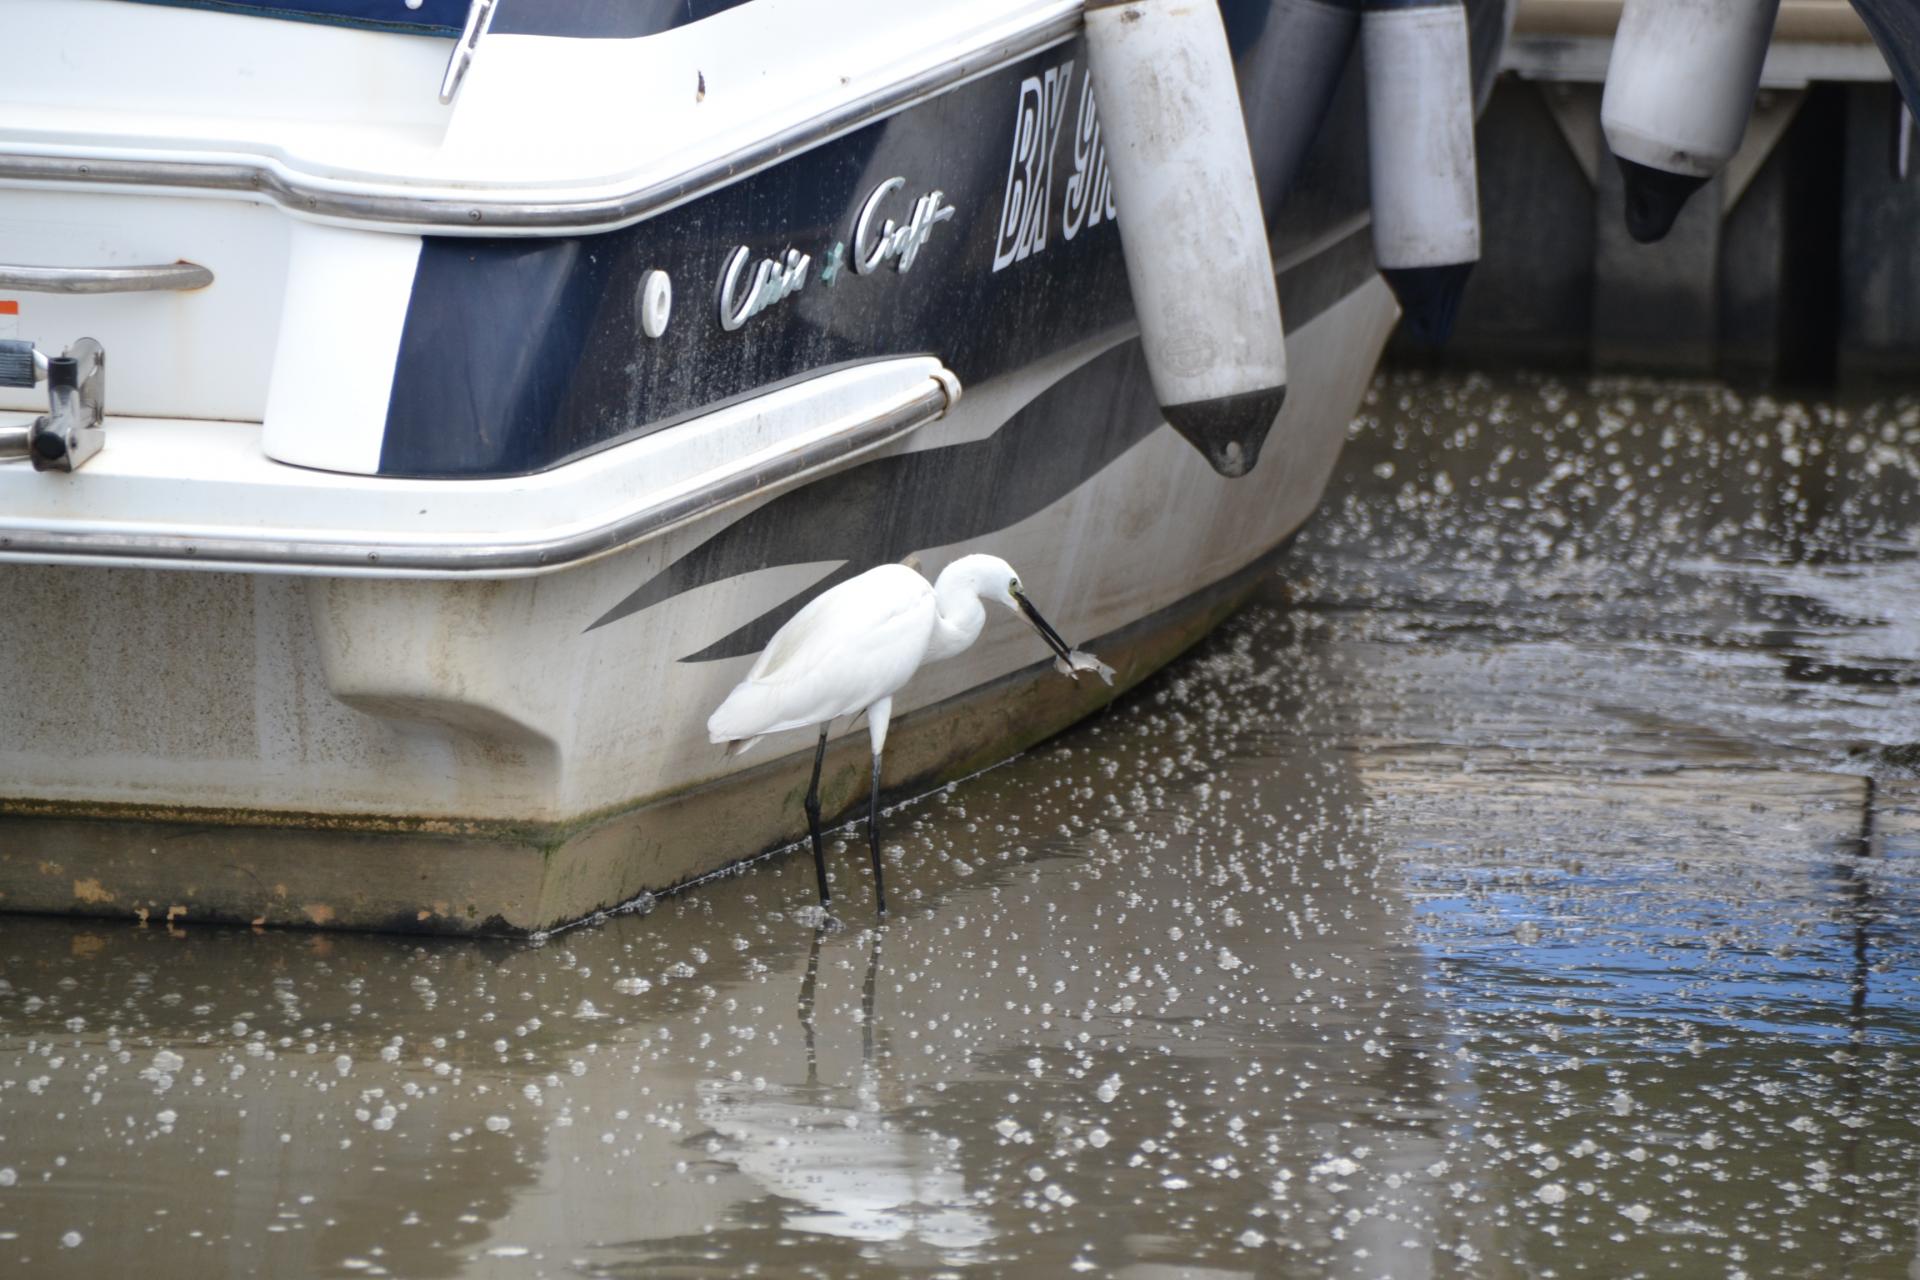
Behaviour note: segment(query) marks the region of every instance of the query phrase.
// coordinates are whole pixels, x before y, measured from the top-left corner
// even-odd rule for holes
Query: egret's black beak
[[[1043,618],[1025,595],[1017,589],[1013,589],[1012,594],[1020,610],[1061,660],[1071,664],[1071,649],[1048,622]]]

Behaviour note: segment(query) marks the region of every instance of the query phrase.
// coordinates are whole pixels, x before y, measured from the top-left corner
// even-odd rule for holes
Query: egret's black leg
[[[819,962],[824,929],[815,929],[807,967],[801,986],[798,1005],[798,1016],[803,1030],[807,1063],[807,1084],[809,1088],[818,1088],[819,1080],[816,1041],[815,1010]]]
[[[881,755],[877,752],[873,755],[870,804],[869,836],[875,884],[878,913],[884,917],[887,911],[883,880],[879,826],[881,774]]]
[[[874,1057],[874,1038],[877,979],[882,936],[877,928],[871,931],[868,967],[866,973],[862,999],[863,1013],[862,1023],[863,1039],[862,1061],[864,1066],[871,1068]]]
[[[808,820],[822,909],[829,907],[831,899],[824,859],[823,840],[820,822],[821,814],[819,787],[828,734],[828,725],[823,724],[820,731],[810,786],[804,804]]]

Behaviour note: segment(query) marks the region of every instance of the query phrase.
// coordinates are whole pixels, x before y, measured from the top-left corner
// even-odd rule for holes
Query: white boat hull
[[[704,720],[751,660],[681,661],[837,567],[818,563],[737,575],[591,630],[621,598],[740,515],[732,513],[558,574],[484,581],[350,578],[68,566],[10,566],[0,573],[0,649],[90,655],[86,664],[47,664],[37,697],[1,702],[0,882],[8,908],[176,919],[493,932],[539,930],[682,883],[801,837],[811,734],[783,734],[733,762],[705,740]],[[1079,487],[987,541],[921,549],[929,574],[954,555],[989,547],[1014,562],[1054,623],[1120,668],[1119,690],[1138,681],[1217,622],[1315,507],[1396,312],[1384,285],[1373,277],[1289,337],[1301,357],[1281,425],[1252,476],[1227,480],[1163,425]],[[886,782],[895,796],[921,791],[1000,760],[1068,724],[1118,692],[1056,676],[1025,627],[992,626],[971,651],[925,671],[899,695]],[[904,456],[986,438],[1068,371],[1055,367],[977,391],[895,451]],[[829,814],[852,809],[865,790],[865,731],[832,750],[822,789]]]

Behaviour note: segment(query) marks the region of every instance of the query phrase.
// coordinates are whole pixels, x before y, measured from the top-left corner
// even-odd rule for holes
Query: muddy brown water
[[[1111,712],[1015,762],[894,812],[887,856],[896,916],[873,929],[860,832],[841,832],[832,855],[845,928],[812,927],[810,860],[785,856],[638,911],[527,945],[0,920],[0,1274],[42,1277],[275,1275],[518,1276],[1920,1276],[1920,462],[1920,400],[1814,403],[1686,386],[1388,376],[1369,397],[1331,497],[1264,600]]]

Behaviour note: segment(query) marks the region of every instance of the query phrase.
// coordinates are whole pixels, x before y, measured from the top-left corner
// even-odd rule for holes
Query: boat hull
[[[43,658],[0,704],[0,909],[180,921],[466,933],[536,933],[673,888],[803,839],[811,731],[775,735],[738,760],[707,741],[704,722],[780,624],[821,591],[875,564],[914,558],[928,575],[971,551],[1005,556],[1054,625],[1119,670],[1116,687],[1059,676],[1031,631],[996,611],[975,647],[925,669],[897,696],[884,782],[896,801],[978,771],[1053,734],[1148,676],[1227,614],[1315,509],[1397,312],[1375,269],[1366,216],[1364,121],[1351,72],[1328,102],[1293,102],[1273,63],[1262,4],[1227,8],[1247,114],[1309,110],[1326,123],[1268,224],[1289,348],[1289,395],[1253,468],[1227,477],[1162,418],[1137,337],[1080,42],[1068,38],[716,192],[603,234],[460,239],[300,225],[289,239],[287,310],[310,328],[281,331],[263,428],[109,419],[107,449],[72,478],[0,473],[0,651]],[[405,268],[412,284],[378,289],[393,360],[336,361],[317,293]],[[866,793],[866,733],[839,724],[822,787],[830,819],[849,817]],[[818,424],[872,391],[890,411],[841,436]],[[656,270],[676,281],[671,309],[648,291]],[[341,422],[328,403],[385,405]],[[516,524],[486,546],[492,512]],[[576,499],[606,510],[570,524]]]
[[[833,572],[830,563],[685,578],[685,589],[597,628],[591,625],[677,562],[726,564],[724,555],[696,556],[731,530],[749,547],[798,535],[769,516],[779,502],[554,576],[473,583],[10,566],[0,573],[0,646],[52,633],[100,653],[103,632],[120,636],[106,660],[36,704],[8,703],[8,776],[39,773],[0,801],[0,909],[186,921],[472,933],[525,933],[548,929],[699,878],[802,838],[811,734],[780,734],[733,763],[705,739],[704,721],[751,656],[706,656],[790,594]],[[1251,477],[1223,478],[1169,428],[1158,424],[1066,492],[988,538],[917,549],[931,567],[975,546],[1007,556],[1055,622],[1120,670],[1115,688],[1056,675],[1029,631],[1006,618],[971,651],[925,671],[903,694],[887,752],[887,790],[898,799],[974,773],[1059,731],[1149,675],[1228,614],[1316,505],[1396,312],[1384,285],[1368,273],[1292,337],[1303,361],[1276,437]],[[794,494],[823,521],[867,490],[912,509],[912,484],[956,483],[978,456],[967,448],[1001,410],[983,390],[972,422],[958,410],[902,446]],[[1053,399],[1155,408],[1135,339],[1127,339],[1058,380]],[[867,773],[862,729],[832,747],[822,789],[830,816],[858,808]],[[1339,243],[1309,259],[1296,287],[1335,288]],[[47,712],[60,705],[101,709],[76,736]],[[1033,452],[1032,465],[1086,466],[1081,447]],[[901,467],[934,458],[934,479],[901,483]],[[1035,429],[1063,426],[1042,394]]]

